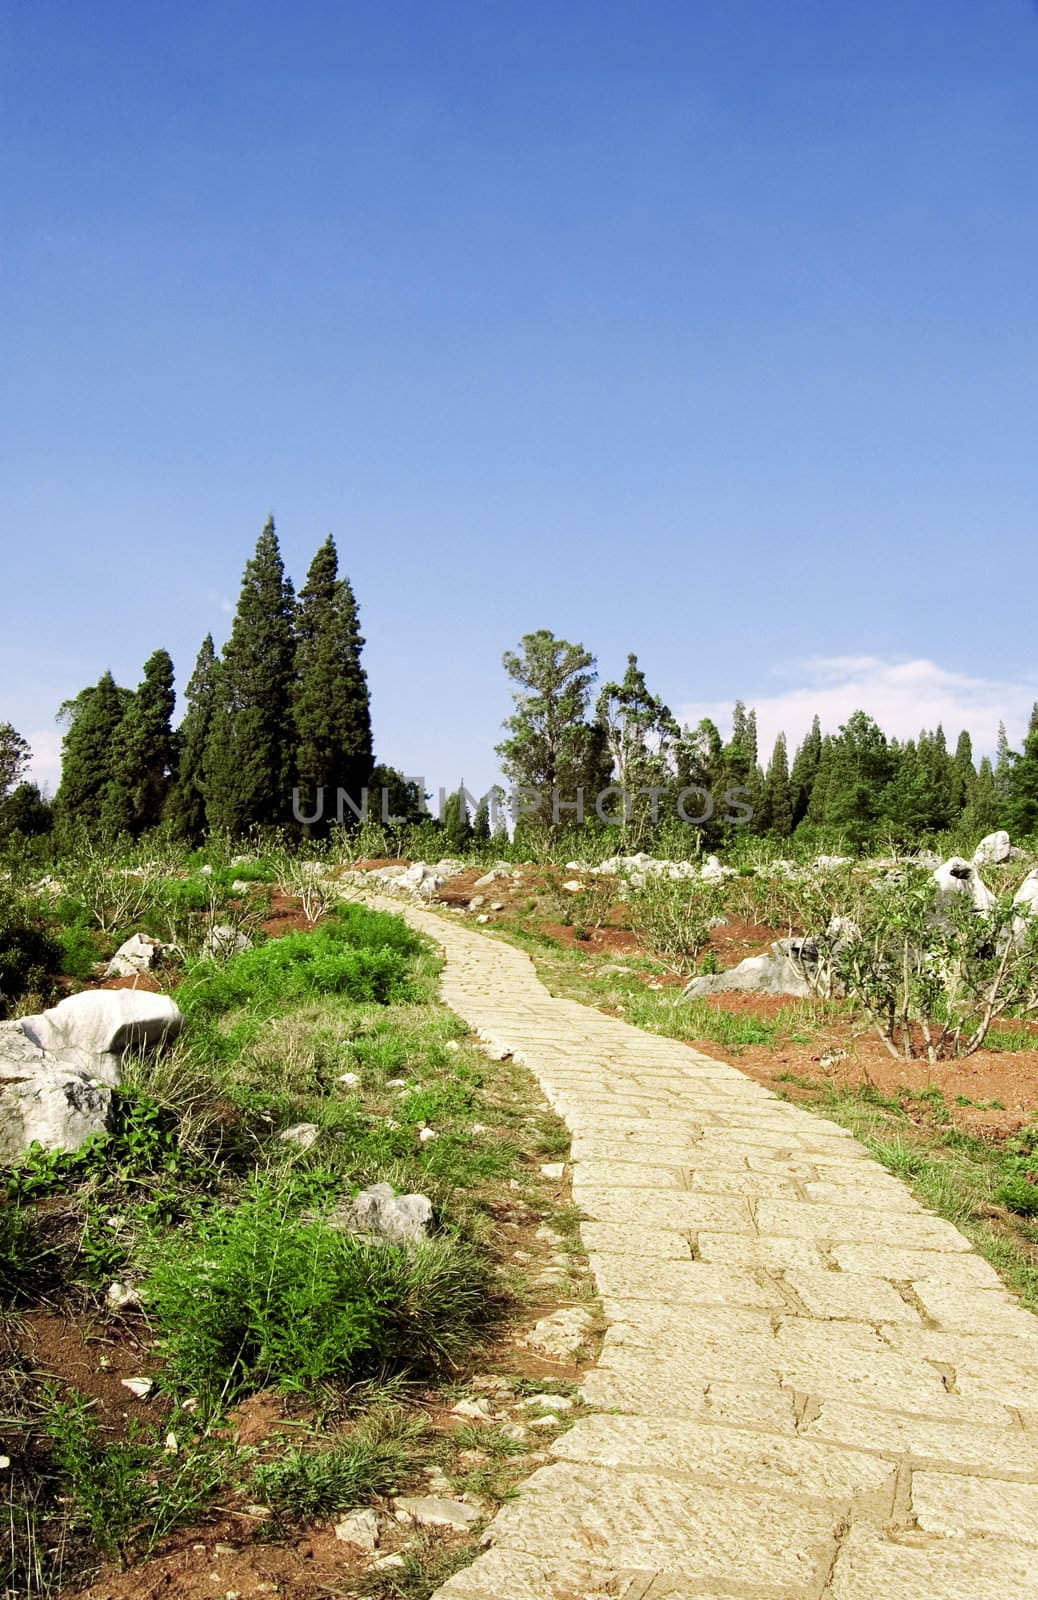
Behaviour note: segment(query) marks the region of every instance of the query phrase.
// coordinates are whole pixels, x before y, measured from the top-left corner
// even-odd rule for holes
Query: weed
[[[325,1516],[358,1506],[375,1497],[395,1493],[413,1471],[415,1450],[427,1430],[423,1418],[383,1408],[362,1419],[345,1439],[323,1447],[292,1447],[275,1460],[255,1468],[251,1492],[283,1517],[301,1519]]]

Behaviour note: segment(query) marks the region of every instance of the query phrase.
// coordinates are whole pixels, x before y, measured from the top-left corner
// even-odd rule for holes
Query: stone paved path
[[[536,1471],[490,1524],[488,1551],[437,1591],[444,1600],[982,1600],[1038,1600],[1038,1319],[1018,1306],[956,1228],[927,1211],[840,1127],[780,1100],[727,1064],[548,993],[523,952],[416,908],[406,915],[446,950],[443,999],[487,1041],[510,1050],[532,1071],[572,1133],[573,1198],[589,1218],[582,1230],[609,1324],[600,1361],[582,1386],[597,1413],[579,1421],[552,1446],[555,1462]]]

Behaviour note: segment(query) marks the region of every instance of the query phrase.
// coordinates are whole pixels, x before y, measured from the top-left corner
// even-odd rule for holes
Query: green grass
[[[330,1443],[290,1447],[275,1460],[258,1465],[254,1471],[250,1492],[253,1498],[271,1507],[279,1518],[298,1521],[343,1512],[399,1490],[414,1472],[416,1447],[424,1438],[427,1426],[423,1417],[395,1409],[377,1408],[353,1428],[347,1438]]]
[[[145,1305],[156,1329],[169,1382],[213,1407],[265,1386],[304,1393],[323,1383],[346,1383],[374,1372],[430,1373],[457,1363],[470,1349],[492,1303],[486,1266],[472,1249],[459,1240],[435,1239],[410,1247],[368,1244],[327,1224],[319,1215],[304,1215],[274,1183],[260,1183],[249,1198],[211,1212],[156,1245],[143,1287]]]

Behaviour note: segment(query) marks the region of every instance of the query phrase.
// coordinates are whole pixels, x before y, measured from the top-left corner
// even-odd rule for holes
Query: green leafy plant
[[[468,1246],[443,1238],[407,1248],[365,1243],[317,1218],[307,1219],[287,1205],[283,1194],[268,1182],[235,1208],[216,1208],[200,1219],[191,1233],[171,1236],[155,1247],[144,1289],[145,1303],[159,1331],[171,1379],[210,1401],[266,1386],[305,1391],[322,1382],[351,1379],[376,1369],[430,1370],[453,1361],[470,1344],[487,1308],[486,1270]]]
[[[260,1464],[253,1474],[252,1493],[283,1517],[306,1519],[341,1512],[397,1490],[413,1469],[415,1451],[426,1431],[425,1420],[392,1408],[379,1408],[360,1420],[345,1439],[322,1447],[291,1447],[273,1461]]]

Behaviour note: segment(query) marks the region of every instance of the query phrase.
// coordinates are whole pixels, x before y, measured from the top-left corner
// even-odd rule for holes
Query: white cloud
[[[871,656],[813,658],[782,670],[781,677],[797,679],[796,685],[778,692],[742,696],[757,711],[759,750],[765,762],[779,731],[786,732],[791,754],[818,714],[824,732],[834,732],[856,709],[867,711],[887,734],[902,739],[917,736],[920,730],[942,724],[951,745],[964,727],[972,734],[975,756],[994,751],[999,721],[1005,722],[1011,743],[1019,744],[1038,693],[1038,685],[975,677],[950,671],[930,660],[890,661]],[[679,720],[695,725],[702,717],[711,717],[725,733],[730,726],[730,702],[689,702],[678,709]]]

